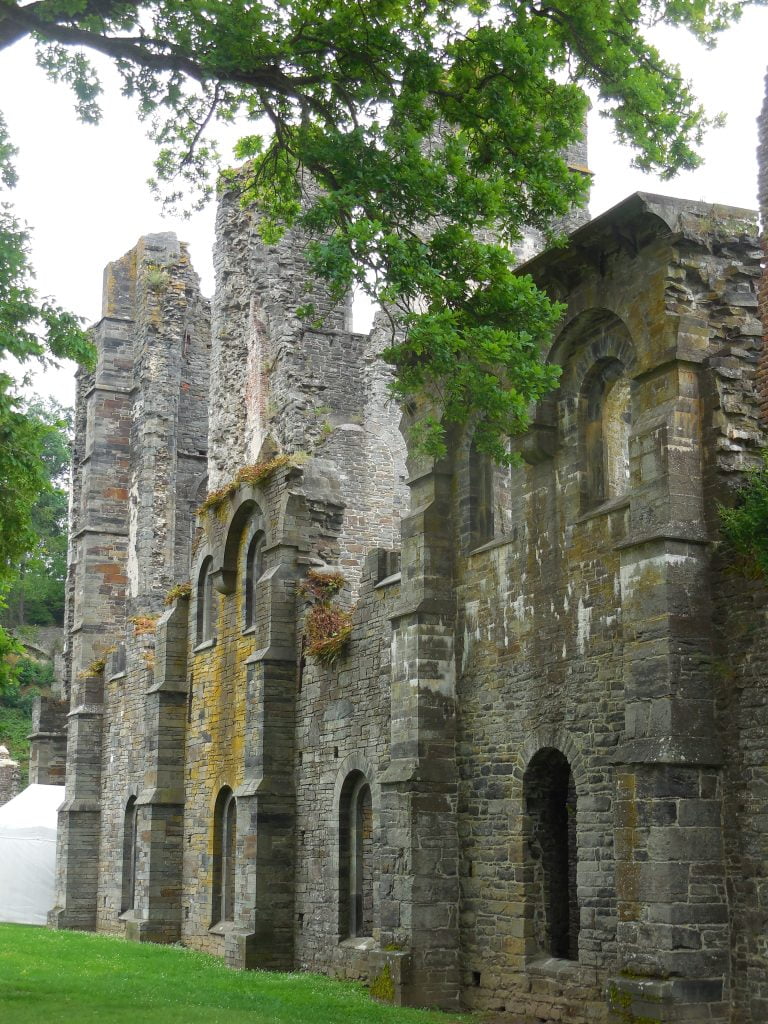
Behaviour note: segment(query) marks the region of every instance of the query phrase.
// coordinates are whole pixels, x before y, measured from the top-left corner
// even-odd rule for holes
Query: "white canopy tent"
[[[64,786],[33,784],[0,808],[0,922],[45,924],[47,915],[54,903],[54,887],[57,811],[64,799]]]

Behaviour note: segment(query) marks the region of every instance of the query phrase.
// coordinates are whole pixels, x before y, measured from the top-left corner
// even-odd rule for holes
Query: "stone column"
[[[178,941],[181,935],[182,854],[184,797],[184,764],[187,693],[187,630],[189,598],[180,598],[159,620],[156,634],[154,675],[146,694],[146,765],[142,789],[136,800],[138,848],[134,908],[126,917],[126,937],[133,940],[166,943]]]
[[[293,970],[293,928],[295,845],[295,814],[294,759],[296,674],[295,593],[297,546],[282,541],[274,555],[275,564],[260,579],[255,603],[266,612],[262,633],[267,643],[247,659],[247,690],[244,747],[243,783],[235,791],[237,814],[237,873],[234,898],[234,926],[225,932],[225,960],[230,967]],[[225,549],[214,555],[213,584],[222,593],[233,593],[237,573]]]
[[[687,359],[677,358],[639,374],[636,383],[630,451],[632,479],[629,535],[620,548],[624,642],[625,735],[617,754],[616,875],[619,921],[617,931],[619,972],[608,987],[613,1021],[727,1021],[728,930],[721,820],[720,752],[715,729],[711,647],[710,573],[704,524],[700,448],[700,371],[692,351]],[[706,324],[687,324],[686,337],[706,336]]]
[[[288,970],[293,968],[293,927],[295,846],[295,800],[293,768],[296,663],[293,650],[271,647],[256,652],[249,660],[247,670],[247,712],[245,746],[245,781],[235,792],[237,800],[237,863],[241,866],[235,892],[235,928],[225,936],[225,959],[231,967]]]
[[[30,784],[65,785],[66,754],[67,702],[45,697],[37,697],[34,702],[32,716],[32,731],[31,735],[29,780]]]
[[[95,930],[96,924],[101,806],[101,773],[104,667],[97,671],[79,675],[72,680],[71,708],[68,719],[67,762],[65,799],[58,816],[56,886],[56,906],[49,912],[48,923],[52,928]]]
[[[93,331],[98,353],[98,364],[94,377],[80,380],[78,400],[78,420],[85,432],[76,439],[76,453],[73,469],[72,526],[70,533],[67,656],[69,676],[65,692],[76,687],[76,678],[118,641],[125,621],[126,570],[128,529],[129,445],[132,402],[131,395],[133,368],[133,321],[106,316]]]
[[[436,466],[410,478],[412,511],[403,519],[401,608],[393,618],[391,724],[391,764],[381,778],[381,944],[405,946],[411,961],[395,989],[398,1003],[456,1009],[459,1003],[458,865],[455,666],[454,655],[455,602],[453,595],[453,542],[450,509],[451,469]]]

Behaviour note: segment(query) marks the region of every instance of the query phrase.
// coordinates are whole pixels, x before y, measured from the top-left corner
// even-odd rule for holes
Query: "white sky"
[[[75,119],[69,88],[49,83],[35,64],[30,44],[23,42],[0,54],[0,105],[6,117],[12,139],[20,151],[17,161],[20,183],[12,197],[18,213],[33,229],[33,259],[39,291],[93,322],[100,317],[103,266],[128,251],[142,234],[173,229],[188,243],[206,295],[213,291],[212,251],[214,204],[187,222],[163,218],[145,183],[152,170],[153,146],[146,140],[131,103],[120,96],[116,78],[108,67],[105,74],[104,121],[99,127],[83,126]],[[630,169],[631,155],[611,141],[609,122],[592,112],[589,128],[590,166],[595,175],[590,210],[594,217],[638,189],[753,209],[756,205],[756,119],[762,103],[768,46],[768,8],[748,10],[740,23],[723,36],[716,51],[706,51],[685,34],[666,31],[656,43],[681,66],[709,112],[727,112],[727,127],[711,133],[703,149],[705,167],[666,183]],[[74,400],[73,364],[69,364],[36,380],[35,389],[70,405]]]

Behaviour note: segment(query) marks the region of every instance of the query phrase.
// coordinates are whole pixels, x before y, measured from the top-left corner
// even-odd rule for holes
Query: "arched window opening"
[[[249,545],[246,557],[245,588],[245,628],[255,625],[257,604],[256,586],[263,572],[263,553],[265,542],[265,536],[261,531],[254,535]]]
[[[236,817],[236,799],[230,787],[223,787],[218,796],[214,810],[213,851],[212,924],[234,921],[237,822]]]
[[[213,590],[211,570],[212,566],[212,557],[207,557],[203,562],[199,574],[197,588],[197,607],[196,640],[199,644],[211,639],[213,635]]]
[[[585,385],[585,411],[583,433],[584,457],[586,472],[586,498],[589,505],[621,496],[628,492],[630,477],[629,454],[629,441],[631,426],[631,380],[624,375],[624,367],[620,361],[613,359],[598,363]]]
[[[473,440],[469,452],[469,520],[470,546],[475,547],[492,539],[494,535],[494,514],[493,501],[494,465],[489,455],[480,451]]]
[[[340,914],[341,932],[344,937],[367,937],[373,934],[374,894],[373,847],[373,824],[371,790],[365,776],[356,770],[345,780],[340,805],[340,857]]]
[[[576,798],[574,779],[567,760],[562,753],[551,747],[538,752],[530,763],[524,777],[524,794],[528,828],[529,910],[533,919],[533,929],[539,950],[549,956],[578,961],[579,910],[576,883],[577,861]]]
[[[137,852],[137,838],[138,810],[135,796],[131,796],[126,805],[124,816],[121,907],[121,914],[135,907]]]

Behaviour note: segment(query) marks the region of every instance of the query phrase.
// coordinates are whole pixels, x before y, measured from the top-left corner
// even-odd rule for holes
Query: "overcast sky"
[[[174,229],[191,246],[192,258],[207,295],[214,289],[211,256],[214,214],[213,205],[189,221],[166,220],[144,184],[151,171],[153,153],[131,104],[120,96],[115,76],[106,68],[105,119],[98,128],[77,123],[67,86],[50,84],[35,66],[31,46],[25,41],[0,54],[0,102],[13,140],[21,152],[17,160],[20,182],[12,198],[19,214],[33,229],[33,261],[40,291],[93,322],[100,317],[103,266],[131,248],[141,234]],[[727,127],[711,133],[704,148],[705,167],[666,183],[630,169],[631,155],[612,143],[609,123],[593,110],[589,127],[590,166],[595,175],[590,210],[596,216],[635,191],[641,190],[753,209],[756,204],[756,121],[764,93],[768,31],[768,8],[748,11],[740,23],[723,36],[716,51],[705,51],[683,33],[665,32],[657,41],[667,55],[678,61],[709,112],[726,111]],[[40,392],[51,393],[67,404],[73,402],[73,366],[69,365],[35,383]]]

